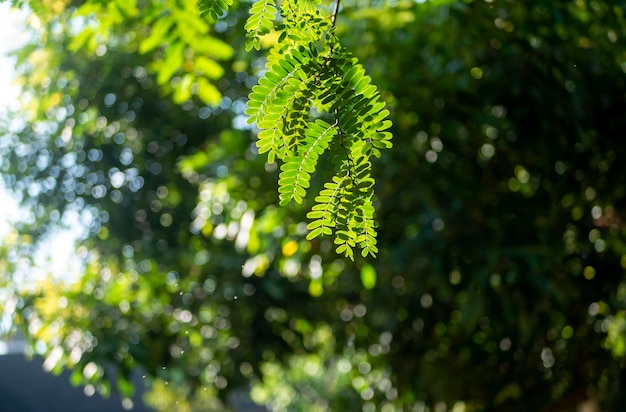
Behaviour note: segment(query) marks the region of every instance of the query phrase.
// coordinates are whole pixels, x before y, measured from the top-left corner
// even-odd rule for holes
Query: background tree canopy
[[[278,40],[272,31],[258,39],[260,51],[246,52],[244,26],[251,2],[236,1],[216,24],[201,16],[197,2],[189,0],[32,0],[31,42],[17,52],[24,110],[1,122],[0,168],[6,186],[13,190],[30,214],[0,246],[2,309],[54,372],[71,367],[74,384],[131,395],[130,373],[140,368],[152,386],[147,400],[159,410],[222,410],[232,390],[248,387],[253,400],[273,410],[392,411],[573,411],[587,400],[603,411],[620,410],[626,402],[626,148],[622,143],[626,127],[626,1],[576,0],[342,1],[335,35],[362,62],[391,111],[395,146],[373,162],[378,226],[378,258],[350,260],[336,253],[331,238],[307,239],[307,213],[313,201],[279,207],[278,167],[256,151],[256,128],[247,124],[246,101],[252,87],[264,73],[268,49]],[[72,218],[90,229],[76,252],[85,266],[80,279],[70,282],[52,278],[32,283],[20,279],[38,242]],[[334,171],[321,166],[311,180],[311,192],[318,192]],[[319,6],[324,16],[331,16],[333,3],[326,1]]]

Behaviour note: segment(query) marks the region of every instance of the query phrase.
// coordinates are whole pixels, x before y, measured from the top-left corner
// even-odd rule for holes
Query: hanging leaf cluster
[[[279,183],[280,204],[303,203],[318,164],[324,154],[336,159],[335,173],[315,198],[315,202],[308,214],[308,240],[323,235],[333,235],[337,252],[354,260],[354,250],[358,249],[363,257],[377,255],[376,228],[371,158],[381,156],[381,150],[392,147],[389,114],[376,87],[355,58],[341,46],[334,34],[334,24],[338,8],[329,17],[322,14],[321,0],[285,0],[278,3],[273,0],[257,0],[252,5],[246,27],[248,49],[260,49],[262,36],[275,32],[279,39],[268,53],[265,72],[251,92],[246,113],[250,123],[255,123],[259,129],[257,145],[259,153],[267,154],[269,163],[282,161]],[[201,0],[201,9],[211,17],[222,15],[231,0]]]

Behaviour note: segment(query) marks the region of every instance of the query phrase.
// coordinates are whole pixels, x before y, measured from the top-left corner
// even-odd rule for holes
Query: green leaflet
[[[371,157],[381,157],[381,150],[392,147],[389,112],[362,65],[341,46],[335,36],[331,19],[320,12],[321,0],[279,0],[280,22],[275,24],[278,12],[276,0],[257,0],[252,5],[246,26],[248,50],[261,48],[261,37],[274,31],[278,34],[278,42],[268,51],[266,69],[256,85],[252,88],[246,110],[250,122],[259,128],[257,146],[260,154],[267,154],[269,163],[282,161],[278,190],[281,206],[294,201],[300,204],[305,202],[311,181],[324,154],[334,146],[343,154],[334,175],[314,199],[314,203],[307,215],[309,221],[307,239],[333,234],[337,252],[353,260],[356,248],[364,258],[378,254],[375,209],[373,205],[375,183],[371,173]],[[210,5],[210,19],[223,13],[232,1],[222,0],[201,0],[201,5]]]
[[[312,220],[307,227],[310,231],[306,238],[310,240],[322,234],[332,234],[333,230],[336,226],[336,216],[338,208],[338,204],[342,194],[344,185],[348,183],[349,179],[347,176],[340,177],[334,176],[331,182],[326,183],[323,189],[315,199],[317,203],[307,215],[307,218]]]
[[[308,57],[301,50],[295,49],[289,53],[283,54],[279,60],[268,66],[268,70],[260,80],[258,84],[253,87],[246,113],[251,117],[251,122],[255,121],[258,122],[262,120],[262,116],[267,115],[273,106],[281,103],[277,100],[280,94],[286,94],[293,91],[306,76],[303,70],[304,64],[308,62]]]
[[[292,199],[301,204],[306,191],[300,189],[305,189],[309,187],[310,173],[314,173],[319,156],[323,154],[328,147],[332,139],[337,133],[336,127],[318,119],[317,121],[309,124],[305,132],[305,136],[297,154],[286,159],[281,169],[279,184],[280,200],[281,205],[288,204]]]
[[[199,0],[199,5],[200,13],[201,17],[205,17],[211,22],[216,22],[228,9],[233,4],[233,0]]]
[[[251,6],[250,15],[245,26],[247,33],[248,41],[246,45],[247,52],[253,48],[259,51],[261,36],[270,33],[273,26],[273,22],[277,13],[276,5],[274,0],[258,0]]]

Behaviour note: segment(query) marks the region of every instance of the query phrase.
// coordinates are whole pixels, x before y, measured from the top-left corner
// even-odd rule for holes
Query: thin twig
[[[332,27],[335,27],[340,5],[340,0],[336,0],[333,12],[331,21],[332,23]]]

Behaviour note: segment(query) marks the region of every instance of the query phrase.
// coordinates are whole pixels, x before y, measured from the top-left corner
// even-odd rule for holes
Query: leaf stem
[[[338,14],[340,6],[340,0],[336,0],[332,16],[331,20],[332,24],[333,29],[334,28],[336,24],[336,21]]]

